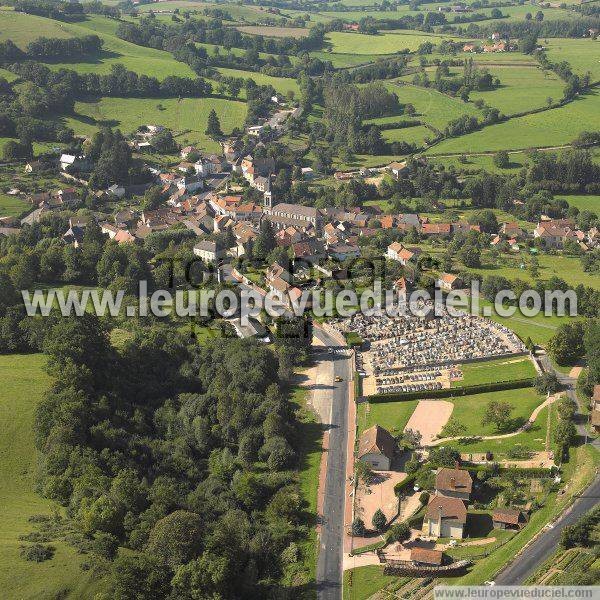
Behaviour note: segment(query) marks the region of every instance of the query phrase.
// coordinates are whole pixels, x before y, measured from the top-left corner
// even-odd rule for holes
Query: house
[[[292,279],[292,276],[288,270],[278,263],[273,263],[266,272],[265,277],[266,281],[270,282],[278,278],[279,278],[286,282],[286,283],[290,283]]]
[[[106,193],[111,196],[113,196],[117,198],[121,198],[125,195],[126,191],[125,188],[116,184],[112,185],[106,189]]]
[[[310,167],[305,167],[301,168],[301,174],[303,179],[308,180],[313,179],[315,174],[314,175],[314,170]]]
[[[338,243],[328,247],[328,255],[336,260],[340,261],[344,261],[351,258],[355,259],[361,257],[361,252],[359,247],[351,244]]]
[[[135,236],[131,234],[128,230],[122,229],[117,232],[113,239],[120,244],[132,243],[136,240]]]
[[[373,468],[379,470],[390,470],[391,464],[396,452],[397,446],[395,438],[384,428],[376,424],[364,431],[359,439],[358,458]]]
[[[68,154],[62,154],[59,161],[61,170],[65,171],[67,168],[72,167],[82,160],[81,156],[72,155]]]
[[[197,256],[205,262],[213,263],[218,261],[223,255],[223,251],[218,247],[216,242],[208,241],[209,240],[204,240],[197,243],[194,247],[193,251],[195,256]]]
[[[468,471],[457,467],[453,468],[442,467],[438,471],[435,480],[435,486],[436,494],[468,501],[472,491],[472,477]]]
[[[84,229],[78,226],[74,226],[69,228],[65,234],[63,234],[62,238],[65,243],[73,246],[76,248],[80,247],[83,240],[84,234]]]
[[[182,148],[180,152],[180,155],[182,159],[187,159],[190,154],[195,154],[199,153],[198,149],[196,147],[192,146],[187,146],[183,148]]]
[[[424,518],[422,531],[425,536],[461,539],[464,537],[464,532],[467,519],[467,510],[462,499],[435,494],[430,498]]]
[[[416,248],[409,249],[398,242],[394,242],[389,245],[386,253],[386,257],[391,260],[395,260],[404,266],[415,263],[420,253],[420,250]]]
[[[521,529],[526,523],[526,518],[524,513],[520,510],[508,508],[498,508],[493,511],[492,519],[494,528],[501,529]]]
[[[410,555],[410,561],[414,563],[417,566],[442,566],[444,556],[442,551],[421,547],[412,547]]]
[[[442,273],[436,282],[437,286],[442,290],[449,292],[450,291],[459,289],[463,286],[463,282],[457,275],[446,273]]]
[[[477,47],[475,44],[465,44],[463,47],[463,52],[475,52]]]
[[[421,226],[421,234],[428,236],[446,236],[450,235],[452,231],[452,227],[450,223],[423,223]]]
[[[544,248],[562,249],[564,247],[564,243],[570,238],[575,239],[575,235],[571,229],[558,226],[550,225],[544,222],[540,222],[534,231],[534,239],[539,239],[541,242]]]
[[[342,28],[346,31],[350,31],[357,32],[359,31],[359,24],[357,23],[344,23]]]
[[[401,162],[392,162],[386,166],[387,169],[394,177],[399,178],[402,171],[406,169],[407,165],[406,160]]]
[[[41,171],[44,169],[44,165],[45,164],[40,161],[31,161],[26,164],[25,168],[25,172],[30,174],[32,173],[36,173]]]
[[[498,32],[493,32],[491,36],[491,38],[493,41],[497,41],[501,39],[501,34]]]
[[[252,203],[235,206],[231,209],[232,217],[237,221],[247,221],[255,224],[259,224],[263,214],[262,206]]]
[[[386,257],[391,260],[399,261],[399,255],[401,251],[402,251],[404,247],[402,243],[398,242],[392,242],[388,247],[386,253]]]
[[[594,388],[592,397],[591,402],[590,421],[591,425],[595,432],[600,433],[600,385],[595,385]]]
[[[307,262],[316,263],[324,256],[324,251],[322,243],[313,238],[307,240],[292,244],[293,258],[297,260],[300,259]]]
[[[525,234],[522,228],[515,222],[507,222],[502,224],[500,231],[505,237],[510,238],[515,238],[516,240],[524,238]]]

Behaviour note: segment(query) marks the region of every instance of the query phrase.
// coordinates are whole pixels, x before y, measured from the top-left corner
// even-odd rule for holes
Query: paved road
[[[578,519],[597,505],[600,500],[600,475],[597,475],[592,483],[560,518],[538,536],[517,559],[507,566],[495,579],[496,585],[520,585],[531,575],[555,552],[559,544],[561,532],[566,526],[574,524]],[[586,440],[586,418],[580,412],[579,400],[575,391],[576,380],[555,370],[548,357],[543,355],[541,362],[546,371],[554,371],[565,388],[567,394],[577,405],[576,423],[578,434]],[[593,446],[600,450],[600,438],[591,442]]]
[[[341,382],[332,381],[332,397],[331,416],[329,426],[329,450],[327,456],[327,462],[319,554],[317,566],[317,596],[319,600],[342,600],[342,574],[345,486],[347,451],[348,389],[351,370],[349,359],[340,354],[331,354],[334,375],[342,378]],[[337,340],[327,333],[315,327],[314,334],[328,347],[339,347]]]

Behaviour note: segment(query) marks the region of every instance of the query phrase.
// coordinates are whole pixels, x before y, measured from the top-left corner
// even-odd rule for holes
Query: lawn
[[[187,98],[180,101],[175,99],[103,98],[98,101],[84,102],[76,102],[75,107],[76,116],[66,119],[66,125],[73,128],[77,134],[89,135],[95,131],[99,124],[105,123],[121,129],[126,133],[133,131],[142,124],[159,124],[170,128],[176,133],[178,143],[194,143],[209,151],[218,151],[220,147],[218,143],[204,135],[209,111],[214,108],[220,120],[223,133],[230,133],[234,127],[243,127],[246,111],[246,104],[238,101],[210,98],[191,99]]]
[[[581,211],[588,210],[600,215],[600,195],[558,195],[558,199],[563,199],[567,201],[569,205],[577,208]]]
[[[31,204],[19,197],[11,196],[1,193],[0,194],[0,217],[11,216],[17,217],[31,209]]]
[[[563,107],[511,119],[505,122],[489,126],[469,134],[446,140],[428,150],[428,155],[506,150],[521,149],[569,144],[581,131],[588,130],[597,119],[600,96],[600,92],[593,90]]]
[[[377,565],[371,565],[356,568],[344,571],[343,578],[344,591],[343,596],[344,600],[363,600],[368,598],[396,579],[397,577],[383,574],[383,566]]]
[[[485,436],[496,435],[515,431],[526,422],[535,408],[544,402],[545,397],[541,396],[532,388],[521,388],[512,390],[506,390],[463,396],[449,399],[454,405],[451,418],[463,424],[466,428],[464,435],[469,436]],[[499,431],[495,425],[491,424],[482,425],[482,420],[489,402],[504,402],[510,404],[513,408],[510,417],[512,422],[505,430]],[[514,438],[506,438],[510,440]]]
[[[293,91],[295,95],[299,95],[299,87],[297,81],[291,78],[276,77],[267,75],[260,73],[235,69],[221,68],[216,69],[221,73],[226,76],[247,79],[252,79],[257,85],[272,85],[275,90],[285,94],[289,91]]]
[[[540,40],[547,49],[547,56],[551,61],[556,62],[567,61],[571,66],[575,73],[582,75],[589,71],[591,74],[591,80],[596,81],[600,80],[600,41],[588,38],[582,39],[573,39],[551,38],[547,40]]]
[[[544,71],[540,68],[522,66],[501,67],[497,66],[488,68],[491,75],[500,79],[500,85],[497,89],[481,92],[475,91],[470,94],[470,99],[474,101],[478,99],[484,100],[488,105],[498,108],[503,114],[508,115],[519,113],[541,107],[547,106],[547,100],[550,96],[555,102],[562,97],[564,82],[554,73],[550,71]]]
[[[393,142],[400,141],[410,143],[415,143],[417,147],[422,147],[426,138],[432,139],[435,135],[431,130],[424,126],[418,126],[414,127],[409,127],[405,128],[384,130],[382,133],[382,137],[388,142]]]
[[[394,435],[400,435],[418,403],[418,400],[409,400],[407,401],[373,403],[363,402],[358,405],[357,417],[359,434],[373,425],[377,423],[389,431]]]
[[[489,361],[464,364],[460,366],[463,374],[463,380],[452,382],[451,387],[459,387],[479,384],[491,382],[515,380],[527,378],[535,377],[536,371],[531,361],[526,358],[521,359],[507,358]]]
[[[45,359],[42,355],[9,355],[0,357],[0,379],[3,383],[3,392],[0,398],[0,505],[2,509],[2,519],[0,523],[0,578],[4,598],[92,598],[97,591],[88,574],[80,569],[81,559],[75,550],[61,541],[55,541],[56,553],[52,560],[41,563],[28,562],[19,557],[19,547],[23,544],[17,537],[33,529],[27,520],[33,514],[50,514],[59,508],[56,504],[40,497],[33,491],[36,466],[36,450],[33,443],[33,423],[35,407],[51,383],[43,368]]]

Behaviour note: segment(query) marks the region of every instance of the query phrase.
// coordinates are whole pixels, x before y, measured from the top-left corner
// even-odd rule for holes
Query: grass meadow
[[[28,202],[21,198],[4,194],[0,192],[0,217],[10,216],[17,217],[29,210],[31,206]]]
[[[372,55],[391,54],[407,49],[415,52],[422,43],[429,41],[435,44],[451,37],[412,31],[402,31],[398,30],[384,33],[374,36],[355,33],[333,32],[327,34],[326,39],[332,46],[333,52],[339,53]]]
[[[552,38],[540,40],[547,49],[547,55],[550,60],[554,62],[558,62],[566,60],[571,66],[574,72],[582,75],[589,71],[591,74],[591,81],[600,81],[600,40],[593,40],[589,38],[577,39]]]
[[[218,68],[217,70],[224,75],[232,77],[247,79],[253,79],[257,85],[272,85],[274,89],[278,92],[286,94],[288,91],[292,91],[295,95],[299,95],[299,87],[297,81],[291,78],[275,77],[256,72],[225,68]]]
[[[94,132],[101,123],[120,128],[124,132],[131,132],[144,124],[159,124],[172,129],[179,143],[194,143],[209,151],[217,151],[220,145],[204,134],[210,109],[214,108],[220,120],[223,133],[230,133],[234,127],[243,127],[246,111],[246,104],[242,102],[214,98],[184,99],[180,101],[173,99],[104,98],[91,102],[76,102],[75,107],[76,116],[66,119],[66,124],[74,129],[77,134],[88,135]]]
[[[17,538],[33,529],[27,520],[34,514],[51,514],[60,507],[34,493],[36,457],[32,431],[35,407],[49,386],[50,380],[44,371],[44,357],[40,355],[0,355],[0,379],[3,383],[3,390],[0,396],[0,506],[3,514],[0,523],[0,584],[2,588],[2,597],[20,599],[47,598],[91,598],[96,591],[87,574],[79,568],[81,560],[75,550],[61,541],[52,541],[57,550],[53,559],[42,563],[28,562],[19,557],[19,549],[23,543]]]
[[[588,130],[597,119],[600,92],[593,90],[583,96],[562,107],[511,119],[502,123],[486,127],[478,131],[463,136],[445,140],[429,149],[425,154],[434,155],[456,153],[456,154],[488,151],[493,151],[558,146],[568,144],[583,130]]]
[[[490,361],[470,363],[461,365],[463,376],[462,380],[452,382],[451,387],[459,387],[479,384],[499,381],[500,380],[505,381],[522,379],[530,377],[535,377],[536,373],[535,369],[531,361],[527,358],[518,359],[510,358],[502,358]]]
[[[547,99],[551,98],[555,101],[559,100],[562,96],[564,84],[557,75],[550,71],[544,71],[540,68],[521,66],[502,67],[496,66],[488,69],[492,75],[500,80],[500,86],[495,90],[479,92],[475,91],[470,94],[470,100],[482,99],[489,105],[499,109],[503,114],[508,115],[519,113],[541,107],[547,106]]]
[[[59,22],[54,20],[36,16],[19,13],[4,8],[0,10],[0,19],[2,23],[0,29],[0,43],[10,39],[20,48],[23,49],[31,42],[42,36],[56,38],[67,38],[74,37],[65,24]]]
[[[581,211],[588,210],[600,214],[600,195],[564,195],[560,194],[556,197],[566,200],[569,204],[569,205],[577,208]]]

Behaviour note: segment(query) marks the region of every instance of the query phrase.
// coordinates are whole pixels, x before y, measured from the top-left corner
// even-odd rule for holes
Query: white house
[[[391,464],[397,449],[397,443],[393,436],[385,429],[378,425],[374,425],[363,432],[359,441],[358,458],[373,468],[379,470],[390,470]]]
[[[209,262],[214,263],[223,256],[223,251],[217,246],[216,242],[208,241],[209,240],[204,240],[197,243],[194,247],[193,251],[195,256],[197,256],[205,262]]]
[[[464,503],[461,499],[443,496],[435,494],[431,497],[424,517],[422,531],[425,536],[438,538],[442,537],[445,538],[462,539],[464,536],[464,530],[467,519],[467,511]]]

